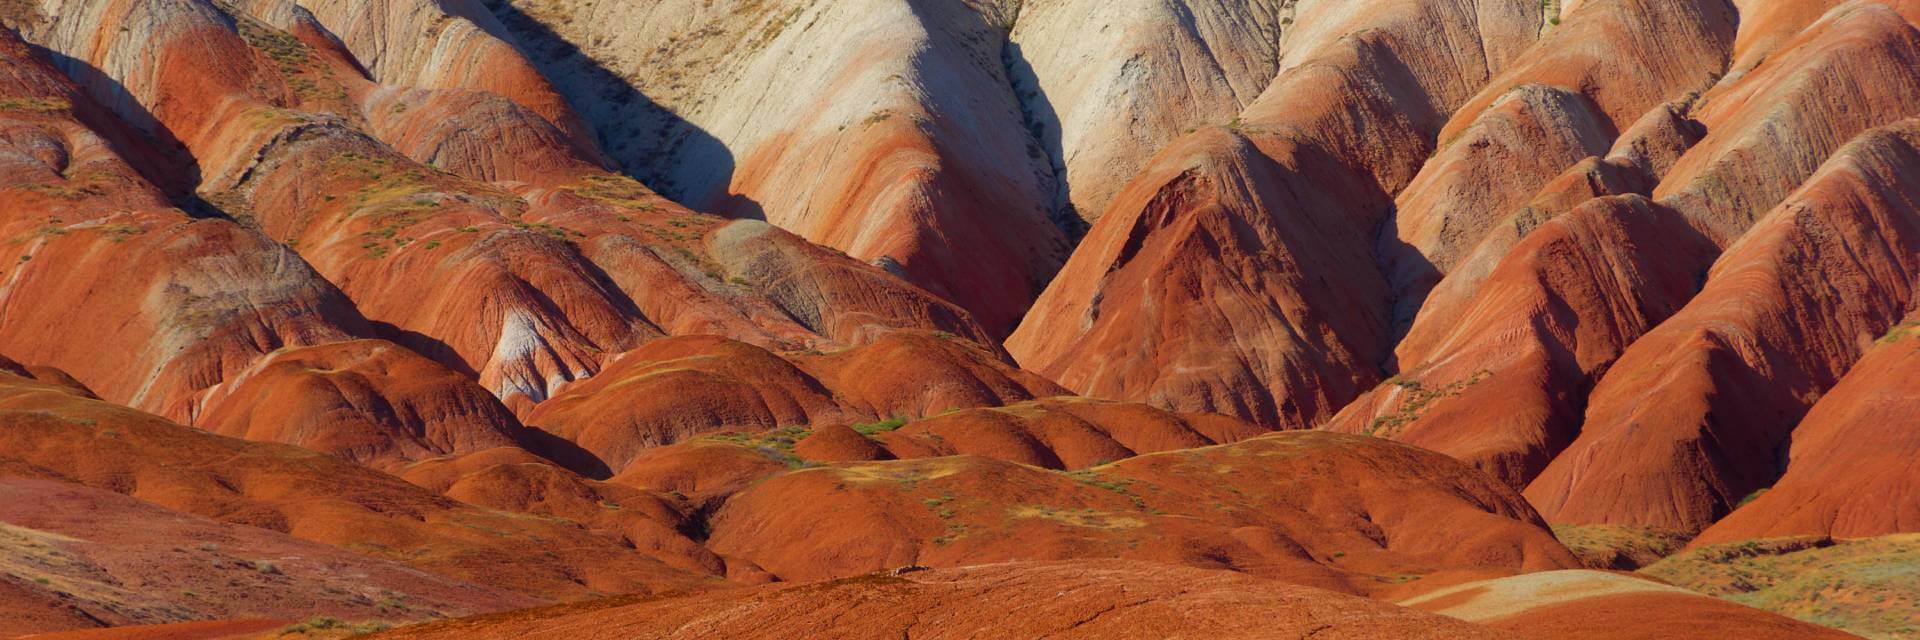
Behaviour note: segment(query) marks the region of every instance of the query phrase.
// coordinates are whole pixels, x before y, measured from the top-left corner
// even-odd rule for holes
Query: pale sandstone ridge
[[[1400,601],[1402,605],[1513,632],[1553,638],[1595,638],[1624,640],[1653,637],[1694,638],[1735,637],[1771,640],[1821,639],[1840,640],[1857,636],[1714,598],[1646,578],[1588,570],[1564,570],[1464,583]]]
[[[1049,217],[1054,181],[1042,148],[1028,134],[1000,58],[1005,32],[963,3],[875,2],[673,0],[653,3],[517,2],[501,5],[511,25],[562,88],[600,125],[605,148],[645,182],[692,209],[759,218],[893,271],[969,309],[994,334],[1005,334],[1064,258],[1068,245]]]
[[[1109,203],[1160,147],[1197,127],[1229,123],[1264,91],[1279,70],[1281,41],[1292,20],[1294,1],[1146,0],[1074,0],[1057,2],[1019,2],[1006,56],[1017,97],[1023,102],[1027,123],[1058,172],[1062,197],[1053,204],[1091,222],[1104,213]]]
[[[1122,191],[1006,344],[1021,363],[1082,394],[1139,400],[1179,411],[1218,411],[1282,428],[1316,425],[1380,379],[1378,364],[1388,356],[1388,284],[1372,264],[1373,233],[1390,209],[1392,195],[1412,179],[1448,114],[1515,59],[1539,31],[1539,3],[1492,1],[1458,5],[1391,3],[1356,13],[1313,2],[1296,8],[1299,35],[1288,37],[1287,69],[1230,127],[1209,127],[1171,143]],[[1337,38],[1341,25],[1358,30],[1353,38]]]

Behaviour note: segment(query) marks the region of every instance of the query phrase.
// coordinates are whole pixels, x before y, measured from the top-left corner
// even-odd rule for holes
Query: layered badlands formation
[[[1909,637],[1920,624],[1914,536],[1920,533],[1920,395],[1920,5],[1908,0],[1123,0],[669,0],[0,0],[0,634],[74,631],[101,637],[335,636],[399,623],[391,637],[1170,637]]]

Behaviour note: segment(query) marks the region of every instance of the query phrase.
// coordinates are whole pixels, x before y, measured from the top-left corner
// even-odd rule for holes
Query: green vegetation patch
[[[1090,486],[1119,494],[1124,497],[1135,507],[1153,514],[1159,514],[1158,510],[1147,507],[1144,500],[1132,489],[1133,481],[1129,479],[1115,478],[1108,477],[1095,469],[1083,469],[1077,471],[1063,472],[1066,476],[1076,481]]]
[[[783,464],[790,469],[810,468],[818,465],[797,455],[794,450],[797,443],[812,434],[810,429],[806,425],[786,427],[762,432],[730,432],[708,435],[705,439],[730,443],[749,448],[769,459]]]
[[[1910,321],[1900,323],[1890,328],[1888,332],[1877,340],[1876,344],[1891,344],[1920,334],[1920,321]]]
[[[1598,525],[1553,525],[1552,530],[1557,539],[1590,567],[1599,569],[1632,570],[1646,566],[1679,551],[1690,539],[1689,535],[1676,531],[1627,525],[1602,524]]]
[[[1382,384],[1396,386],[1407,391],[1408,395],[1392,413],[1376,417],[1365,430],[1366,435],[1385,438],[1390,437],[1408,424],[1420,418],[1433,403],[1439,400],[1460,395],[1466,389],[1491,377],[1491,372],[1483,369],[1462,380],[1457,380],[1440,387],[1428,387],[1419,380],[1397,376],[1387,380]]]
[[[871,438],[879,434],[896,430],[907,424],[909,420],[904,417],[895,416],[887,419],[875,422],[850,425],[851,430]]]
[[[1065,509],[1044,505],[1016,505],[1008,508],[1009,517],[1017,519],[1041,519],[1077,527],[1100,529],[1128,529],[1141,527],[1147,524],[1143,519],[1129,515],[1100,511],[1088,508],[1074,509]]]
[[[658,198],[653,192],[637,181],[625,176],[606,174],[584,176],[579,183],[565,189],[579,196],[618,207],[650,211],[655,207],[654,200]]]
[[[280,631],[279,635],[296,634],[305,634],[319,632],[342,632],[354,635],[370,634],[392,628],[390,623],[380,621],[352,622],[329,616],[316,616],[303,622],[287,626]]]
[[[0,98],[0,112],[24,113],[45,115],[64,112],[71,108],[71,103],[63,98],[51,97],[22,97],[18,98]]]
[[[1911,638],[1920,633],[1920,534],[1903,534],[1864,539],[1837,541],[1828,538],[1806,537],[1753,540],[1705,547],[1677,554],[1645,568],[1642,572],[1692,590],[1821,625],[1838,628],[1868,638]]]

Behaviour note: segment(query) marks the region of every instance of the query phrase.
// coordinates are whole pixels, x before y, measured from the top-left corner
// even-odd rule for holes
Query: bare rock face
[[[530,111],[564,133],[587,154],[594,149],[590,129],[549,81],[516,49],[502,24],[477,0],[411,0],[372,2],[347,0],[285,0],[253,0],[255,6],[307,14],[358,60],[372,79],[384,85],[430,89],[460,89],[501,97]]]
[[[807,0],[764,2],[680,0],[661,4],[501,2],[509,24],[569,95],[603,125],[604,147],[648,184],[694,209],[766,220],[821,244],[881,265],[971,310],[994,335],[1005,335],[1066,255],[1065,237],[1049,218],[1054,179],[1045,154],[1027,131],[1000,57],[1005,31],[965,3],[878,2],[857,5]]]
[[[1395,303],[1393,321],[1413,324],[1392,355],[1398,375],[1345,410],[1330,428],[1404,439],[1466,459],[1522,487],[1578,430],[1584,391],[1620,350],[1690,297],[1693,274],[1711,254],[1669,215],[1644,202],[1579,205],[1596,196],[1648,192],[1668,163],[1693,142],[1681,105],[1660,104],[1704,88],[1722,65],[1733,36],[1732,17],[1717,3],[1663,3],[1650,7],[1618,2],[1586,6],[1546,32],[1530,51],[1462,107],[1438,134],[1440,148],[1398,195],[1393,215],[1382,231],[1378,252]],[[1579,206],[1595,207],[1581,222],[1543,223]],[[1593,242],[1612,246],[1612,259],[1572,246]],[[1612,72],[1622,55],[1648,61]],[[1601,222],[1614,206],[1633,214]],[[1573,264],[1596,258],[1616,268]],[[1648,253],[1619,262],[1621,251]],[[1575,327],[1588,335],[1584,343],[1569,332]],[[1489,280],[1511,278],[1513,290]]]
[[[75,376],[95,393],[185,421],[193,418],[204,391],[275,348],[342,340],[367,331],[367,325],[344,295],[290,251],[255,232],[226,220],[197,220],[176,209],[117,150],[132,142],[126,129],[110,126],[113,119],[9,32],[0,32],[0,53],[6,60],[0,90],[8,107],[0,112],[0,165],[8,182],[0,193],[0,220],[9,236],[26,239],[5,247],[6,280],[0,294],[7,312],[0,320],[0,347],[25,362],[55,366]]]
[[[1920,31],[1887,3],[1849,2],[1835,7],[1787,41],[1760,66],[1727,78],[1703,95],[1692,116],[1704,124],[1708,134],[1677,163],[1652,196],[1687,215],[1696,227],[1726,247],[1818,169],[1830,154],[1862,132],[1920,112],[1920,78],[1910,72],[1920,60]]]
[[[1528,233],[1485,278],[1476,297],[1461,307],[1470,310],[1446,323],[1417,322],[1400,346],[1401,373],[1344,409],[1327,428],[1395,439],[1452,455],[1490,472],[1517,488],[1525,487],[1581,430],[1586,391],[1635,341],[1680,309],[1692,293],[1697,274],[1712,254],[1712,245],[1689,228],[1680,217],[1636,195],[1594,199]]]
[[[1916,349],[1914,318],[1910,318],[1880,338],[1808,412],[1792,433],[1785,475],[1757,498],[1735,510],[1696,537],[1695,545],[1792,536],[1824,536],[1854,538],[1920,532],[1920,503],[1914,500],[1916,476],[1912,471],[1913,429],[1907,428],[1916,400],[1911,382],[1920,363],[1920,349]]]
[[[1440,148],[1396,199],[1395,215],[1381,234],[1379,254],[1395,290],[1395,321],[1404,325],[1419,309],[1436,282],[1453,271],[1510,216],[1562,212],[1578,201],[1555,203],[1549,197],[1576,185],[1554,183],[1587,157],[1613,156],[1609,149],[1623,141],[1652,133],[1628,129],[1653,108],[1708,88],[1724,67],[1734,36],[1734,15],[1721,0],[1692,2],[1605,2],[1572,12],[1539,39],[1520,62],[1497,77],[1456,113],[1439,135]],[[1616,165],[1587,169],[1586,173],[1612,173],[1597,182],[1619,185],[1585,190],[1586,197],[1646,189],[1632,184],[1651,179]]]
[[[586,455],[568,461],[573,468],[603,476],[623,470],[640,450],[727,428],[763,429],[842,418],[842,412],[829,389],[786,360],[764,349],[723,339],[698,337],[660,340],[614,359],[605,371],[536,408],[527,420],[532,424],[584,449]]]
[[[1272,0],[1233,2],[1210,0],[1166,2],[1077,0],[1066,2],[1017,2],[1005,58],[1029,128],[1054,162],[1062,193],[1054,205],[1090,222],[1100,217],[1129,180],[1148,163],[1155,151],[1192,129],[1229,123],[1264,91],[1280,69],[1281,51],[1297,3]]]
[[[1265,433],[1255,425],[1213,414],[1175,414],[1137,403],[1115,403],[1068,397],[1059,397],[998,407],[958,410],[910,423],[876,436],[889,457],[912,458],[954,455],[974,455],[1052,469],[1078,470],[1147,453],[1194,448],[1234,442]]]
[[[1547,85],[1530,83],[1514,87],[1476,116],[1473,124],[1449,137],[1397,199],[1390,234],[1383,229],[1379,251],[1402,307],[1417,308],[1429,288],[1465,258],[1465,254],[1508,214],[1520,208],[1564,168],[1607,151],[1611,127],[1600,118],[1583,95]]]
[[[1231,126],[1195,132],[1167,146],[1115,199],[1006,345],[1020,362],[1082,394],[1140,400],[1179,411],[1215,411],[1292,429],[1319,424],[1381,377],[1375,364],[1386,357],[1388,285],[1372,263],[1372,234],[1391,206],[1391,194],[1411,180],[1448,113],[1513,60],[1538,31],[1540,6],[1522,2],[1485,2],[1473,6],[1393,4],[1350,14],[1322,3],[1301,6],[1295,21],[1316,26],[1294,37],[1278,79]],[[1365,24],[1363,37],[1336,38],[1323,29]]]
[[[1829,637],[1782,614],[1872,636],[1910,624],[1912,537],[1920,535],[1910,423],[1920,242],[1920,3],[1913,0],[946,0],[0,0],[0,495],[0,634],[125,625],[123,637],[249,635],[298,612],[407,621],[634,593],[641,597],[419,626],[396,636],[1031,635]]]
[[[1789,435],[1819,395],[1829,390],[1872,340],[1884,334],[1913,308],[1912,289],[1920,258],[1920,220],[1912,203],[1920,199],[1920,184],[1907,167],[1920,160],[1914,120],[1870,132],[1848,145],[1792,196],[1759,221],[1713,265],[1704,288],[1685,308],[1628,348],[1593,391],[1580,437],[1527,488],[1528,497],[1555,522],[1640,524],[1689,531],[1701,531],[1752,492],[1772,483],[1779,476]]]
[[[270,2],[251,3],[249,13],[193,1],[177,7],[138,2],[113,8],[44,6],[56,18],[35,31],[93,94],[151,137],[174,137],[199,166],[199,196],[288,245],[341,291],[381,335],[471,376],[520,413],[566,384],[594,374],[604,357],[668,332],[723,331],[768,344],[820,346],[868,340],[881,329],[902,326],[938,329],[985,341],[987,334],[964,312],[896,278],[778,231],[745,229],[717,235],[724,221],[688,212],[626,179],[608,175],[564,133],[565,114],[540,115],[541,100],[476,93],[490,84],[407,90],[379,85],[355,56],[397,48],[383,36],[337,38],[303,9]],[[168,61],[193,57],[222,61],[223,74],[172,73]],[[443,70],[426,60],[391,61],[400,77]],[[450,109],[462,115],[437,127],[411,125]],[[123,35],[101,41],[83,38],[92,29]],[[512,59],[511,51],[489,45],[481,49]],[[174,95],[191,96],[207,105],[184,103]]]
[[[1472,302],[1495,269],[1520,242],[1545,223],[1597,198],[1635,194],[1649,196],[1663,174],[1705,133],[1686,116],[1692,102],[1685,100],[1660,104],[1646,112],[1617,138],[1605,157],[1590,157],[1577,162],[1542,186],[1533,198],[1498,224],[1486,228],[1480,240],[1426,294],[1402,343],[1396,347],[1396,358],[1407,359],[1403,354],[1419,344],[1420,325],[1447,327],[1457,326],[1465,315],[1474,311]]]
[[[504,398],[518,393],[544,397],[547,385],[590,373],[592,341],[620,342],[640,328],[579,260],[537,233],[512,227],[456,179],[415,164],[353,128],[348,97],[320,52],[246,14],[231,14],[209,2],[133,3],[119,11],[62,14],[43,35],[48,47],[68,55],[69,64],[99,69],[89,89],[98,97],[124,86],[125,100],[108,104],[124,117],[150,112],[150,122],[132,121],[152,134],[171,131],[201,165],[201,192],[232,216],[248,217],[265,233],[292,245],[373,320],[409,335],[433,336],[409,346],[452,350],[446,364],[482,372],[482,384]],[[423,256],[387,256],[429,230],[442,231],[473,257],[442,269]],[[176,72],[171,66],[191,60],[235,73]],[[396,282],[372,274],[408,276],[411,291],[396,291]],[[103,43],[86,37],[94,29],[117,35]],[[493,291],[492,297],[468,295],[472,289]],[[428,221],[422,213],[450,209]],[[189,97],[207,103],[196,105],[173,97]]]
[[[443,457],[411,464],[398,473],[407,481],[466,504],[506,512],[564,520],[650,559],[695,575],[727,575],[726,563],[687,535],[694,523],[686,498],[586,479],[519,448],[501,447],[463,455]]]

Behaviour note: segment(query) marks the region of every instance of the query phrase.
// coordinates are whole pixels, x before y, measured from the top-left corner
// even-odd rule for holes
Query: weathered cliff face
[[[1005,56],[1017,96],[1024,106],[1027,125],[1052,162],[1061,191],[1053,205],[1090,222],[1098,218],[1133,176],[1147,165],[1154,151],[1195,128],[1228,124],[1263,92],[1280,69],[1282,43],[1293,22],[1293,1],[1223,2],[1211,0],[1168,2],[1143,0],[1123,2],[1078,1],[1018,3]]]
[[[1847,145],[1797,191],[1759,221],[1715,263],[1702,290],[1685,308],[1629,347],[1594,390],[1579,438],[1528,487],[1529,498],[1556,522],[1629,523],[1698,532],[1729,511],[1743,498],[1780,477],[1789,436],[1815,400],[1833,386],[1868,345],[1912,310],[1916,267],[1920,265],[1920,222],[1913,204],[1920,200],[1920,185],[1910,168],[1920,157],[1912,121],[1874,130]]]
[[[1400,346],[1401,373],[1341,411],[1327,428],[1394,439],[1440,451],[1474,464],[1517,487],[1523,487],[1581,432],[1585,393],[1627,347],[1680,308],[1692,293],[1697,270],[1713,247],[1670,212],[1636,195],[1595,199],[1541,225],[1513,247],[1485,279],[1463,315],[1446,324],[1418,323]]]
[[[1680,160],[1654,192],[1654,197],[1687,215],[1692,224],[1724,246],[1730,243],[1812,174],[1835,150],[1864,131],[1920,111],[1920,80],[1911,72],[1920,53],[1920,32],[1889,4],[1852,1],[1833,8],[1784,43],[1762,65],[1730,75],[1705,94],[1693,114],[1709,133]]]
[[[340,45],[372,79],[383,85],[438,90],[465,90],[497,96],[526,109],[563,132],[582,151],[591,155],[595,149],[590,129],[549,81],[516,49],[502,24],[477,0],[407,0],[395,2],[369,2],[360,0],[248,0],[234,4],[247,8],[248,12],[292,34],[303,35],[295,23],[309,22],[325,30],[325,39]],[[455,109],[444,115],[464,115]]]
[[[389,88],[362,74],[366,68],[433,86],[417,75],[442,68],[404,56],[365,64],[305,12],[280,3],[253,3],[254,15],[212,3],[132,3],[70,7],[50,2],[38,33],[92,93],[152,137],[174,137],[199,167],[199,195],[300,252],[319,274],[336,284],[382,335],[477,376],[481,384],[520,410],[598,369],[602,357],[672,331],[734,330],[751,339],[788,344],[824,344],[869,339],[876,327],[925,326],[984,340],[966,313],[881,273],[772,230],[747,228],[709,236],[722,221],[683,210],[625,179],[606,175],[565,133],[532,110],[542,103],[520,96],[518,103],[475,89]],[[411,125],[444,109],[460,109],[465,119],[426,129]],[[210,58],[228,74],[191,74],[168,66]],[[385,38],[343,41],[378,55]],[[518,59],[511,49],[488,47],[506,61]],[[279,30],[261,17],[288,25],[303,37]],[[103,42],[86,36],[95,31],[120,34]]]
[[[1457,6],[1394,4],[1365,12],[1366,30],[1349,39],[1312,31],[1290,37],[1286,71],[1233,123],[1189,134],[1162,151],[1118,196],[1007,343],[1017,360],[1076,391],[1097,396],[1137,399],[1180,410],[1219,411],[1286,428],[1316,425],[1381,378],[1378,366],[1388,355],[1388,287],[1380,271],[1372,267],[1372,232],[1390,211],[1392,194],[1407,184],[1430,151],[1446,115],[1514,59],[1539,30],[1538,4],[1489,2]],[[1299,6],[1295,22],[1352,25],[1363,18],[1324,3]]]
[[[33,507],[0,508],[0,565],[0,611],[0,631],[394,607],[333,592],[340,572],[363,572],[420,618],[630,592],[695,591],[804,579],[836,583],[677,597],[607,610],[678,616],[703,608],[809,603],[809,623],[872,612],[816,596],[943,599],[913,574],[1079,589],[1085,577],[1193,576],[1287,600],[1267,579],[1375,597],[1465,620],[1455,633],[1817,635],[1817,628],[1631,577],[1559,569],[1640,567],[1698,540],[1648,572],[1687,588],[1875,634],[1883,622],[1850,619],[1887,573],[1821,571],[1867,582],[1822,610],[1725,562],[1759,552],[1773,568],[1844,556],[1901,562],[1916,531],[1907,379],[1920,257],[1920,4],[1910,0],[1386,0],[960,0],[661,0],[0,0],[0,491]],[[193,535],[218,536],[249,552],[299,554],[298,575],[222,579],[176,548]],[[434,626],[421,632],[621,634],[641,627],[572,609]],[[1424,615],[1317,595],[1298,600],[1382,622],[1353,632],[1394,635]],[[1042,612],[1133,611],[1105,590]],[[1140,621],[1162,636],[1175,610],[1207,611],[1189,592]],[[995,584],[965,601],[995,607],[1024,592]],[[72,562],[53,569],[16,540],[43,541]],[[730,608],[714,625],[764,621]],[[98,511],[49,518],[54,504]]]
[[[1694,93],[1707,87],[1723,67],[1734,37],[1732,9],[1716,1],[1691,3],[1592,2],[1561,20],[1515,65],[1455,114],[1440,135],[1442,147],[1397,198],[1394,215],[1381,232],[1378,252],[1394,291],[1396,323],[1407,327],[1393,354],[1398,376],[1345,409],[1329,428],[1369,433],[1420,444],[1474,463],[1521,488],[1578,433],[1587,390],[1627,346],[1692,296],[1696,275],[1711,260],[1714,249],[1670,211],[1641,197],[1601,198],[1650,192],[1659,177],[1699,136],[1685,117]],[[1615,56],[1627,56],[1638,64],[1618,64]]]
[[[138,142],[128,128],[110,126],[112,117],[9,32],[0,32],[0,53],[7,63],[0,77],[0,167],[7,179],[0,201],[8,236],[21,239],[7,247],[0,339],[6,351],[32,363],[61,367],[103,396],[185,420],[193,417],[200,394],[273,349],[346,339],[369,330],[348,299],[290,251],[258,233],[226,220],[196,220],[176,209],[117,151]]]
[[[1381,232],[1378,253],[1394,287],[1395,321],[1403,326],[1423,307],[1428,292],[1506,219],[1536,199],[1553,180],[1585,158],[1608,155],[1621,133],[1655,106],[1706,90],[1724,69],[1734,37],[1735,15],[1722,0],[1702,0],[1695,2],[1604,2],[1587,5],[1548,30],[1519,63],[1489,84],[1453,116],[1439,134],[1440,148],[1421,168],[1421,173],[1396,198],[1394,217]]]
[[[1912,378],[1920,361],[1911,317],[1879,338],[1831,389],[1814,404],[1792,434],[1784,475],[1762,494],[1709,527],[1695,540],[1696,545],[1801,535],[1859,538],[1920,531],[1920,512],[1915,509],[1916,474],[1912,470],[1913,430],[1906,427],[1915,408]]]
[[[661,3],[501,3],[509,24],[569,95],[600,123],[605,148],[650,186],[697,210],[759,218],[897,273],[971,310],[993,334],[1005,334],[1062,261],[1068,248],[1063,234],[1050,220],[1054,178],[1044,151],[1027,131],[1001,59],[1005,30],[967,4],[891,1],[852,4],[806,0],[711,2],[686,0]]]

